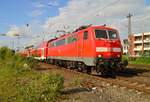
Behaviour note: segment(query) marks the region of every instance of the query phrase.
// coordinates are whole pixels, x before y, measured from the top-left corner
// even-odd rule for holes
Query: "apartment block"
[[[139,57],[144,54],[147,55],[149,55],[150,53],[150,32],[146,32],[146,33],[133,34],[129,36],[129,54],[133,57]]]

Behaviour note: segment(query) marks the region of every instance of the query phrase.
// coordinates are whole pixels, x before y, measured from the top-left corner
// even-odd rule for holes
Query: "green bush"
[[[58,96],[60,94],[61,90],[63,87],[63,77],[59,75],[41,74],[43,75],[38,75],[38,77],[35,77],[34,80],[30,81],[31,82],[27,82],[29,83],[23,86],[25,87],[21,87],[21,89],[19,89],[22,94],[22,96],[21,100],[26,102],[27,99],[28,101],[29,102],[48,102],[55,101],[56,96]]]
[[[130,63],[135,64],[141,64],[150,65],[150,57],[146,57],[142,56],[142,57],[137,58],[133,61],[130,61]]]
[[[129,61],[130,64],[141,64],[150,65],[150,55],[143,55],[139,57],[134,58],[136,57],[132,58],[134,57],[128,57],[127,55],[123,55],[122,57],[122,61],[126,61],[125,60]]]
[[[123,55],[122,57],[122,61],[123,61],[127,60],[128,62],[129,58],[127,55]]]
[[[17,54],[15,54],[9,49],[5,47],[4,48],[0,48],[0,102],[51,102],[55,101],[56,97],[59,95],[61,90],[62,90],[63,86],[64,79],[63,78],[61,75],[55,74],[42,73],[32,70],[32,69],[36,64],[37,63],[34,59],[30,58],[24,58]]]

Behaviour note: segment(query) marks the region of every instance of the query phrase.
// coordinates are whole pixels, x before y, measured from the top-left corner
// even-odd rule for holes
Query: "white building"
[[[128,39],[124,39],[123,42],[123,54],[128,54],[128,47],[129,49]]]

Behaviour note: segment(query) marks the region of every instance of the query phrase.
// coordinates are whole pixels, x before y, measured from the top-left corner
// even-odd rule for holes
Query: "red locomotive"
[[[113,74],[114,73],[121,68],[122,68],[122,64],[121,60],[122,54],[122,49],[121,42],[120,40],[118,31],[115,29],[104,26],[85,26],[81,27],[72,33],[70,34],[64,35],[56,39],[52,40],[48,42],[48,50],[47,59],[50,63],[59,65],[60,66],[68,67],[74,69],[76,68],[77,69],[80,71],[86,71],[87,73],[91,73],[92,68],[96,70],[97,73],[100,73],[104,75],[111,73]]]
[[[80,71],[84,72],[91,73],[92,69],[94,70],[95,69],[97,73],[101,73],[103,75],[111,74],[115,74],[116,71],[121,69],[123,67],[123,63],[121,61],[122,53],[122,49],[121,42],[119,36],[119,34],[117,30],[109,27],[103,26],[93,26],[89,25],[91,26],[83,26],[77,29],[77,30],[70,34],[65,34],[58,38],[49,40],[50,41],[44,42],[39,48],[38,46],[36,54],[39,56],[39,59],[44,59],[49,63],[73,69],[77,69]]]

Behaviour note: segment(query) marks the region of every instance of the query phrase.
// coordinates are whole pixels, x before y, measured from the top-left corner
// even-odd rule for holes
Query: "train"
[[[122,59],[122,47],[120,38],[118,30],[117,30],[113,28],[105,26],[107,25],[97,26],[90,25],[86,26],[82,26],[77,29],[71,33],[65,34],[60,36],[60,37],[43,42],[38,46],[34,49],[34,48],[23,51],[29,54],[26,55],[30,56],[34,55],[36,59],[44,61],[48,63],[57,65],[63,67],[72,69],[76,69],[81,72],[84,72],[89,74],[93,71],[99,74],[104,75],[114,75],[121,70],[123,70],[128,63],[126,62],[122,62],[121,57]]]

